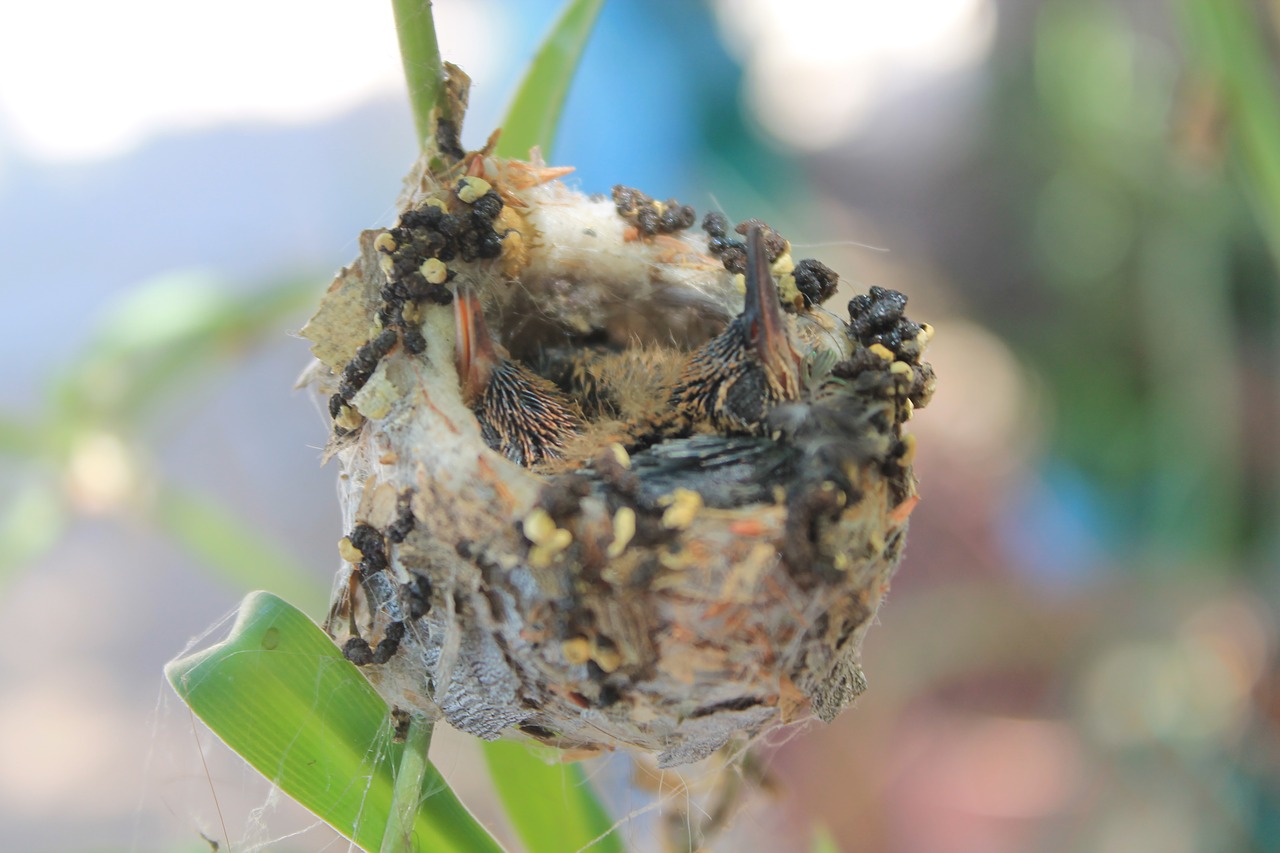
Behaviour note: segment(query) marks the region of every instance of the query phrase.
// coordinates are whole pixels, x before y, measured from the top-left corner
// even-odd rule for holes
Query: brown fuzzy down
[[[905,319],[901,294],[877,290],[840,317],[802,302],[768,314],[765,342],[747,320],[733,267],[748,270],[751,238],[768,253],[753,269],[762,277],[789,245],[773,228],[748,221],[739,244],[722,216],[700,233],[682,208],[670,219],[681,227],[635,237],[641,209],[661,216],[675,208],[628,189],[622,207],[582,195],[553,180],[556,171],[472,152],[436,176],[421,162],[403,199],[402,223],[449,223],[438,213],[414,215],[428,204],[465,219],[496,197],[520,216],[500,219],[501,256],[455,254],[447,268],[474,293],[503,358],[466,394],[455,354],[454,305],[388,284],[414,277],[385,231],[362,236],[360,258],[337,277],[305,332],[319,361],[308,380],[354,428],[335,433],[328,452],[341,466],[340,494],[347,539],[329,631],[392,706],[417,711],[483,738],[526,737],[567,749],[644,751],[666,766],[695,762],[732,740],[805,719],[831,720],[866,687],[857,654],[903,550],[908,516],[918,499],[906,419],[927,401],[936,379],[920,354],[933,330]],[[437,244],[414,232],[415,268],[457,290],[428,256]],[[418,345],[368,348],[388,326]]]

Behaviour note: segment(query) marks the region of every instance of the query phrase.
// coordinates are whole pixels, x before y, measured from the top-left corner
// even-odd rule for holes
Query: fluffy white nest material
[[[785,244],[771,260],[784,301],[786,334],[804,363],[801,395],[774,407],[753,434],[734,434],[673,411],[672,392],[697,349],[722,332],[743,309],[743,278],[726,269],[725,241],[685,227],[656,233],[608,199],[586,197],[554,179],[563,171],[475,154],[432,171],[421,161],[401,202],[401,228],[362,234],[360,258],[338,275],[304,332],[318,360],[307,379],[328,400],[336,431],[328,452],[339,461],[345,537],[329,629],[390,704],[445,720],[487,740],[517,733],[566,748],[655,751],[662,766],[699,760],[731,739],[815,715],[829,721],[865,687],[857,652],[898,560],[915,494],[911,439],[900,430],[912,409],[926,402],[934,379],[919,355],[931,331],[901,317],[901,301],[872,292],[849,322],[801,298]],[[465,286],[483,307],[483,321],[513,362],[557,381],[578,422],[557,451],[530,467],[514,463],[482,428],[475,400],[465,400],[457,359],[455,294]],[[475,213],[491,189],[502,202],[489,233]],[[429,206],[452,218],[446,225],[408,227]],[[408,254],[410,244],[445,257],[443,268]],[[432,227],[463,230],[436,251]],[[590,377],[590,394],[562,376]]]

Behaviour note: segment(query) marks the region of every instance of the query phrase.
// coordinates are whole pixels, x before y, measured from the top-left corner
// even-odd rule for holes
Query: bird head
[[[757,434],[765,430],[765,417],[778,403],[798,399],[801,389],[801,359],[791,340],[787,316],[781,307],[760,228],[754,225],[747,234],[747,263],[745,275],[745,299],[743,311],[718,335],[694,353],[671,397],[671,403],[695,421],[708,420],[717,430],[738,434]]]
[[[486,444],[517,464],[528,466],[562,455],[565,443],[580,427],[580,415],[555,385],[510,358],[506,350],[494,340],[488,328],[479,297],[470,287],[461,286],[453,299],[456,340],[455,358],[464,402],[475,414]]]

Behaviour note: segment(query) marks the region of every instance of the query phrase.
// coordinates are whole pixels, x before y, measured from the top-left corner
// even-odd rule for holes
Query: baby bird
[[[747,268],[745,274],[745,305],[742,313],[720,334],[694,353],[671,395],[670,404],[696,422],[706,420],[719,431],[730,434],[761,435],[765,430],[765,416],[780,403],[798,399],[801,391],[801,358],[791,343],[786,318],[770,268],[761,228],[754,225],[747,234]]]
[[[488,446],[519,465],[530,467],[546,460],[561,458],[567,440],[580,430],[581,416],[555,385],[510,358],[505,349],[494,341],[488,329],[479,297],[469,287],[459,287],[453,302],[456,333],[456,363],[465,403],[477,417],[483,438]]]

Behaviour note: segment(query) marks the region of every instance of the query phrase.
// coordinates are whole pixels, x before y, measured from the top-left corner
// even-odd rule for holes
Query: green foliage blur
[[[1258,391],[1274,385],[1277,313],[1276,258],[1280,256],[1280,235],[1269,220],[1280,199],[1265,197],[1269,189],[1254,147],[1274,161],[1280,149],[1273,66],[1260,62],[1265,25],[1240,3],[1182,2],[1183,44],[1161,41],[1139,27],[1129,9],[1110,4],[1054,1],[1042,6],[1035,26],[1030,69],[1009,67],[1002,85],[999,149],[1015,171],[1008,177],[1037,189],[1025,201],[1025,226],[1019,241],[1029,249],[1037,288],[1024,313],[994,314],[993,326],[1031,359],[1048,384],[1056,419],[1050,447],[1085,474],[1103,496],[1108,532],[1117,546],[1139,556],[1129,564],[1158,570],[1168,552],[1201,558],[1223,554],[1240,571],[1258,572],[1276,549],[1277,476],[1268,431],[1253,429],[1275,397]],[[1257,113],[1267,114],[1270,138],[1253,147],[1240,137]],[[1215,56],[1217,31],[1234,29],[1238,38],[1227,55]],[[1240,86],[1253,87],[1263,98],[1239,100]]]
[[[799,837],[822,823],[821,849],[948,852],[970,850],[1280,850],[1280,612],[1280,279],[1280,73],[1275,56],[1280,14],[1274,5],[1231,0],[1175,0],[1167,4],[1090,0],[1004,1],[962,167],[973,175],[958,203],[942,181],[924,187],[928,206],[968,253],[923,243],[934,256],[891,279],[840,269],[859,286],[884,283],[911,294],[913,316],[936,325],[940,398],[918,415],[922,493],[905,564],[863,654],[871,690],[832,726],[812,729],[770,753],[782,798],[761,803],[739,842],[765,844],[764,813]],[[45,371],[43,403],[26,411],[0,411],[0,589],[14,589],[79,527],[104,517],[175,542],[216,584],[234,593],[265,587],[318,616],[328,594],[291,546],[232,503],[164,478],[151,456],[165,441],[165,417],[224,375],[244,370],[281,326],[297,327],[329,278],[327,270],[242,289],[176,272],[123,293],[97,332]],[[683,131],[691,142],[685,160],[665,167],[704,182],[728,208],[766,216],[797,236],[819,223],[834,241],[854,215],[855,193],[832,190],[843,174],[884,165],[859,150],[797,154],[761,137],[738,104],[741,75],[723,48],[705,41],[714,30],[709,5],[663,2],[648,10],[684,59],[655,67],[639,49],[617,61],[604,88],[614,93],[691,91],[696,115],[680,128],[641,122],[638,146]],[[977,351],[999,353],[1016,377],[1011,428],[958,444],[956,424],[938,419],[988,406],[988,375],[964,372]],[[561,150],[574,159],[573,139],[561,128]],[[624,5],[604,4],[601,27]],[[943,399],[961,386],[973,397]]]

